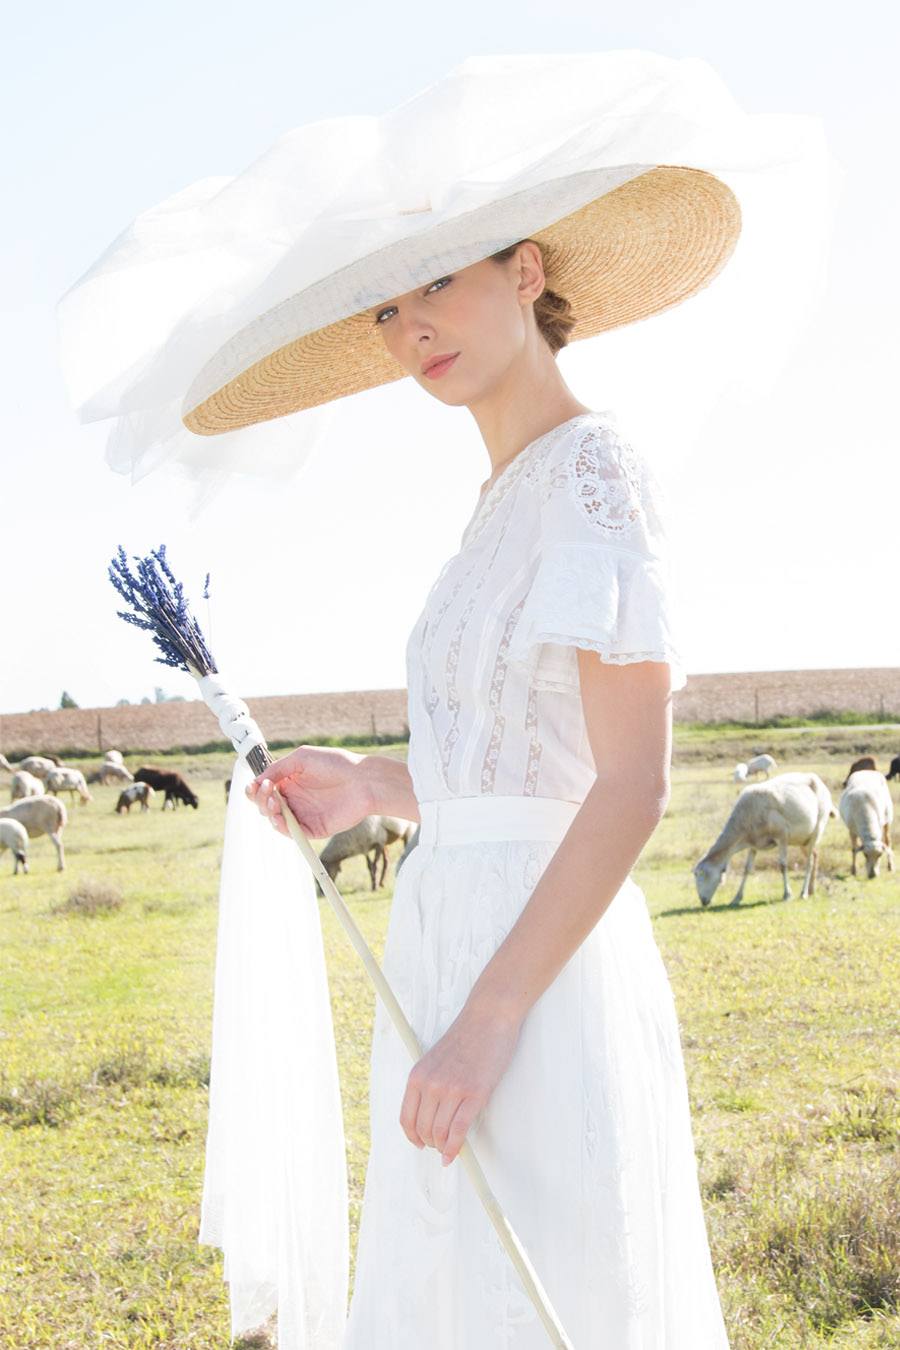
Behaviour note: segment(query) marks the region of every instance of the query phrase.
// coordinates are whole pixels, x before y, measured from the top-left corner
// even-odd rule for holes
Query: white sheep
[[[894,865],[890,829],[893,818],[893,803],[885,776],[876,770],[864,769],[850,773],[839,803],[840,816],[848,828],[852,853],[852,874],[856,876],[856,853],[862,850],[866,861],[867,878],[872,879],[877,876],[882,853],[886,855],[888,871],[894,871]]]
[[[761,754],[746,762],[739,762],[734,769],[733,781],[740,782],[746,782],[749,777],[757,773],[763,773],[767,780],[770,772],[776,768],[776,762],[770,754]]]
[[[381,815],[381,820],[384,836],[380,842],[382,862],[382,871],[379,885],[383,885],[388,862],[386,851],[386,846],[400,840],[404,843],[403,857],[411,839],[419,828],[418,824],[402,818]],[[375,868],[377,861],[377,856],[369,865],[374,887],[375,881]]]
[[[124,761],[122,754],[118,749],[108,749],[105,753],[105,762],[123,765]]]
[[[73,797],[77,792],[83,804],[93,800],[92,795],[89,791],[83,773],[78,769],[67,767],[54,768],[46,774],[44,781],[47,792],[56,793],[67,790]]]
[[[387,865],[386,846],[400,839],[407,842],[416,828],[413,822],[390,816],[368,815],[351,828],[337,833],[331,837],[319,855],[321,861],[332,880],[336,879],[342,863],[351,857],[365,855],[373,890],[383,883]],[[381,883],[376,883],[377,865],[380,857],[382,864]],[[374,857],[368,856],[374,852]]]
[[[16,770],[29,772],[42,780],[46,779],[47,774],[59,766],[56,760],[48,757],[36,756],[29,756],[14,765]]]
[[[396,864],[395,871],[395,876],[399,875],[401,868],[406,861],[408,857],[419,844],[421,828],[420,824],[416,824],[415,828],[407,840],[405,847]]]
[[[148,784],[141,781],[130,785],[121,792],[115,809],[117,814],[130,813],[130,806],[136,802],[140,802],[142,811],[148,811],[155,790]]]
[[[134,783],[134,775],[122,764],[108,760],[104,760],[96,774],[96,781],[104,785],[117,782]]]
[[[20,863],[26,875],[28,872],[27,856],[28,848],[28,834],[23,824],[13,819],[0,819],[0,853],[8,848],[12,851],[14,860],[14,875],[18,874]]]
[[[782,773],[768,782],[747,786],[740,794],[718,838],[693,869],[698,895],[704,907],[709,904],[723,877],[731,856],[746,847],[749,851],[739,889],[729,904],[737,906],[742,900],[745,883],[757,850],[778,846],[784,887],[783,900],[791,898],[787,869],[787,848],[797,844],[808,851],[808,860],[800,898],[814,894],[819,843],[829,818],[838,816],[828,788],[816,773]]]
[[[44,795],[45,791],[44,783],[37,777],[25,771],[18,771],[13,774],[10,784],[10,800],[14,801],[25,798]]]
[[[46,833],[56,847],[59,871],[63,871],[65,865],[62,832],[67,822],[67,815],[64,803],[56,797],[47,795],[42,797],[34,797],[18,801],[5,808],[0,809],[0,818],[16,820],[25,828],[29,837],[34,838]]]

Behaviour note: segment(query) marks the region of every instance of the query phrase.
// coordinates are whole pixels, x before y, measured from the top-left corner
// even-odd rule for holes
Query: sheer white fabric
[[[728,378],[756,393],[774,378],[822,294],[840,168],[829,155],[820,118],[795,115],[747,114],[705,61],[630,49],[576,54],[517,54],[471,57],[406,101],[379,114],[324,118],[289,131],[239,173],[197,181],[139,215],[70,288],[59,305],[60,356],[70,396],[82,421],[107,420],[109,465],[136,480],[164,464],[176,464],[206,489],[235,473],[265,474],[282,481],[294,476],[328,432],[330,404],[214,437],[193,436],[180,422],[185,395],[199,371],[244,324],[326,277],[336,276],[323,293],[333,306],[319,316],[323,324],[400,294],[418,284],[431,252],[424,244],[416,265],[346,295],[340,272],[370,253],[444,222],[460,221],[461,239],[466,215],[499,195],[543,185],[581,171],[673,164],[704,169],[721,177],[739,197],[743,230],[733,257],[709,289],[724,300],[695,339],[698,403],[708,409],[717,397],[722,346],[729,350]],[[531,232],[513,225],[507,236],[469,242],[466,257],[436,259],[428,280],[476,260]]]
[[[671,689],[683,688],[686,679],[677,639],[677,605],[669,571],[662,489],[645,458],[621,434],[613,411],[581,413],[524,448],[483,494],[462,536],[460,551],[445,564],[410,635],[407,648],[410,735],[420,752],[409,761],[418,800],[483,793],[543,795],[581,801],[596,772],[584,726],[576,652],[578,646],[597,651],[605,662],[620,664],[649,660],[669,663]]]
[[[235,763],[227,813],[220,887],[209,1114],[199,1241],[223,1248],[233,1336],[255,1329],[277,1310],[280,1350],[340,1350],[346,1315],[350,1251],[345,1143],[333,1024],[318,906],[312,874],[293,842],[275,833],[244,793],[252,773],[241,757]]]
[[[663,521],[650,470],[604,412],[575,417],[525,448],[483,495],[454,555],[435,582],[407,645],[410,723],[409,769],[422,812],[421,840],[398,874],[383,959],[384,970],[426,1049],[448,1030],[481,972],[522,911],[562,837],[498,838],[479,803],[523,800],[540,813],[541,797],[582,802],[595,775],[577,685],[576,648],[588,647],[615,664],[646,659],[668,662],[676,686],[682,677],[666,580]],[[673,996],[640,887],[629,877],[581,946],[530,1010],[509,1066],[468,1136],[497,1198],[523,1244],[576,1350],[727,1350],[728,1343],[712,1266],[697,1175],[685,1071]],[[458,1160],[443,1169],[438,1149],[413,1147],[399,1125],[399,1111],[412,1063],[379,1003],[371,1055],[371,1141],[345,1350],[546,1350],[547,1335]],[[452,800],[471,822],[468,842],[442,842],[431,828],[435,807]]]

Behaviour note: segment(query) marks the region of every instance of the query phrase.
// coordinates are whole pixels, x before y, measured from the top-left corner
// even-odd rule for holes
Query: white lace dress
[[[630,877],[580,947],[529,1011],[508,1069],[467,1137],[576,1350],[720,1350],[728,1345],[710,1255],[698,1183],[682,1051],[672,994],[640,887]],[[419,804],[490,794],[582,801],[596,774],[580,702],[576,647],[590,648],[616,663],[668,661],[673,689],[686,682],[674,638],[658,482],[606,411],[572,417],[525,448],[482,494],[455,555],[445,564],[410,635],[407,651],[411,777]],[[413,1062],[378,1000],[371,1057],[371,1141],[345,1350],[545,1350],[550,1341],[458,1158],[444,1169],[437,1148],[417,1149],[404,1135],[398,1115]],[[498,839],[437,843],[424,836],[398,874],[382,964],[424,1048],[438,1040],[463,1006],[472,985],[519,915],[560,840]]]

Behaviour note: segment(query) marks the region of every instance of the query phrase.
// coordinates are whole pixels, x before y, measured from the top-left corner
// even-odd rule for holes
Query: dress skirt
[[[714,1276],[699,1188],[682,1049],[673,997],[641,888],[629,877],[588,936],[529,1011],[509,1066],[466,1136],[493,1191],[524,1248],[575,1350],[727,1350],[728,1342]],[[399,1124],[400,1109],[413,1062],[381,1002],[377,999],[370,1066],[370,1148],[344,1350],[546,1350],[550,1339],[458,1157],[444,1168],[438,1148],[413,1146]],[[517,919],[578,809],[578,803],[551,798],[484,795],[420,803],[420,841],[398,872],[382,966],[425,1051],[441,1037],[461,1010],[475,981]]]

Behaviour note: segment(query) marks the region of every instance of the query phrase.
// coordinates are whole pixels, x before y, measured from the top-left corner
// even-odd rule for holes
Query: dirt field
[[[883,667],[689,675],[686,687],[674,695],[674,721],[682,723],[768,720],[774,716],[805,717],[824,711],[879,715],[885,721],[900,721],[900,667]],[[201,699],[183,702],[0,715],[0,751],[10,755],[48,751],[86,754],[113,747],[125,750],[161,751],[202,746],[220,737],[214,722]],[[297,743],[322,737],[403,737],[408,734],[406,689],[383,689],[250,698],[247,703],[271,744]]]

